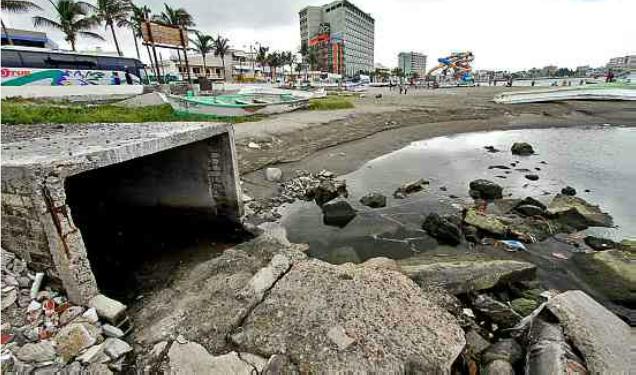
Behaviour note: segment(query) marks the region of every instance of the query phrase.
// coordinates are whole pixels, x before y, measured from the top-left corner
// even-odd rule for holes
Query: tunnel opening
[[[214,183],[211,179],[211,158],[210,145],[209,141],[201,141],[147,156],[74,175],[65,180],[66,202],[70,209],[74,223],[80,230],[90,264],[100,291],[114,298],[130,303],[144,294],[167,286],[180,270],[187,266],[216,256],[225,249],[245,240],[249,236],[238,222],[236,215],[227,215],[225,198],[214,193]]]

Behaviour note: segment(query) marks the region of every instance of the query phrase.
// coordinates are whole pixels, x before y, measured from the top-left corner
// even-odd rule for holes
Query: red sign
[[[25,69],[19,70],[14,70],[7,68],[1,68],[0,73],[2,78],[8,78],[26,76],[30,74],[31,74],[31,70],[23,70]]]

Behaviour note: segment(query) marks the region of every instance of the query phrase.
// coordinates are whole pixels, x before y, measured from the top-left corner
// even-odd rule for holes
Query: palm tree
[[[126,18],[119,19],[117,22],[117,27],[126,27],[131,29],[138,59],[141,59],[138,42],[138,38],[142,38],[142,26],[146,19],[146,15],[150,13],[150,9],[146,6],[139,7],[134,5],[132,1],[128,0],[127,3],[129,12],[130,12]],[[146,46],[149,52],[148,46]]]
[[[203,61],[203,66],[204,76],[207,77],[206,55],[214,50],[215,42],[214,38],[212,36],[204,34],[198,31],[195,31],[195,39],[190,39],[191,43],[196,47],[194,49],[201,54]]]
[[[215,56],[220,56],[222,60],[223,72],[223,79],[226,80],[225,69],[225,56],[229,51],[230,47],[228,43],[230,39],[221,37],[223,36],[218,35],[214,42],[214,52]]]
[[[266,46],[259,45],[256,56],[256,61],[261,65],[263,76],[265,72],[264,68],[268,61],[268,55],[269,47],[264,47]]]
[[[305,67],[305,80],[309,79],[308,78],[308,65],[307,60],[309,49],[308,51],[308,46],[306,42],[302,42],[299,52],[300,53],[302,62]]]
[[[274,51],[276,52],[273,52],[268,55],[267,62],[271,69],[271,77],[272,81],[276,81],[276,71],[277,67],[281,65],[282,58],[281,57],[281,53]]]
[[[56,20],[40,16],[33,16],[33,21],[34,27],[50,27],[62,31],[65,35],[65,40],[70,43],[72,50],[75,51],[76,40],[78,35],[100,40],[105,40],[102,36],[89,30],[99,25],[99,19],[94,15],[88,15],[91,11],[95,11],[96,8],[92,5],[83,1],[67,0],[49,0],[56,12]]]
[[[306,63],[307,63],[312,71],[314,71],[316,66],[319,62],[318,52],[317,48],[313,47],[309,47],[307,53],[306,59],[307,59]]]
[[[4,0],[0,3],[2,11],[10,13],[25,13],[31,10],[42,10],[42,8],[36,4],[30,1],[22,0]],[[11,38],[3,21],[0,18],[1,27],[7,38],[8,43],[13,46],[13,42]]]
[[[113,39],[118,55],[122,56],[114,27],[116,22],[119,25],[124,19],[126,22],[129,16],[128,14],[132,4],[123,0],[97,0],[96,15],[100,21],[105,23],[106,28],[110,27]]]

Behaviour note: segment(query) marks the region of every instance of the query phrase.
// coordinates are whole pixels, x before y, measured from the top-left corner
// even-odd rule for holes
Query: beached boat
[[[287,94],[257,93],[245,94],[239,93],[235,94],[212,96],[180,96],[168,94],[160,94],[164,102],[170,104],[175,111],[180,112],[228,117],[249,116],[259,114],[274,114],[288,112],[303,108],[307,108],[309,99],[293,95]]]
[[[495,103],[511,104],[524,103],[545,102],[569,100],[619,100],[636,101],[636,85],[597,84],[588,87],[566,88],[556,88],[532,91],[514,92],[508,92],[497,95],[494,99]]]

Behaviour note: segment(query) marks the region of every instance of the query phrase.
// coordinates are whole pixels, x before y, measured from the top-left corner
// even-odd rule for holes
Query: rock
[[[259,149],[262,147],[257,143],[253,142],[249,142],[247,146],[248,148],[253,149]]]
[[[484,146],[484,150],[485,148],[488,152],[492,153],[496,153],[501,151],[500,150],[494,147],[495,146],[488,146]]]
[[[527,262],[508,260],[484,258],[472,256],[459,256],[454,259],[441,258],[437,259],[427,256],[403,259],[398,261],[401,270],[418,284],[423,287],[430,285],[441,287],[453,294],[464,294],[470,292],[490,289],[498,285],[525,280],[535,279],[536,266]]]
[[[636,252],[636,239],[624,239],[618,244],[618,248],[624,251],[633,253]]]
[[[554,374],[586,374],[588,373],[582,362],[574,352],[565,339],[562,328],[557,324],[548,323],[540,318],[536,318],[532,320],[528,334],[528,343],[526,363],[526,373],[543,375]]]
[[[16,374],[32,374],[35,368],[36,367],[31,364],[29,364],[16,359],[14,360],[13,369],[13,373]]]
[[[542,216],[545,212],[544,210],[539,207],[531,205],[522,205],[515,208],[515,211],[525,216]]]
[[[473,301],[473,308],[482,315],[485,316],[500,327],[505,328],[512,328],[521,320],[522,316],[513,311],[511,307],[487,295],[482,294],[477,296]]]
[[[275,354],[270,357],[262,371],[262,375],[273,375],[294,374],[298,374],[300,373],[296,367],[289,358],[283,355]]]
[[[89,308],[82,314],[82,318],[91,323],[97,323],[99,320],[99,318],[95,309],[96,308]]]
[[[533,148],[530,144],[523,142],[516,142],[511,146],[511,151],[513,155],[518,155],[525,156],[534,154],[534,152]]]
[[[116,327],[109,324],[103,324],[102,327],[103,332],[106,337],[120,338],[124,336],[124,332],[120,329]]]
[[[104,295],[100,294],[91,299],[89,302],[89,307],[95,308],[98,316],[106,320],[112,324],[118,324],[120,319],[125,315],[126,306],[119,302]]]
[[[524,177],[529,180],[531,181],[535,181],[539,180],[539,176],[536,174],[526,174]]]
[[[242,350],[268,355],[283,353],[292,358],[299,368],[308,373],[367,373],[372,371],[378,373],[388,373],[404,367],[411,358],[419,358],[424,364],[441,372],[447,372],[465,345],[464,334],[454,318],[440,307],[428,300],[427,294],[406,277],[396,272],[357,266],[352,264],[337,266],[314,259],[308,259],[294,264],[288,273],[276,283],[262,303],[258,304],[243,323],[241,335],[233,337],[233,341]],[[356,341],[341,351],[328,335],[331,328],[341,326],[347,336]]]
[[[71,306],[61,313],[60,316],[60,325],[65,325],[70,322],[74,319],[84,313],[84,308],[80,306]]]
[[[109,375],[114,374],[112,373],[114,372],[109,369],[108,365],[101,363],[92,363],[85,369],[85,373],[92,375]]]
[[[478,332],[471,328],[466,334],[466,348],[468,355],[475,359],[479,359],[482,352],[490,346],[490,342],[483,338]]]
[[[95,344],[99,335],[99,330],[95,327],[89,324],[79,323],[71,323],[59,329],[61,330],[54,336],[54,340],[56,343],[56,351],[62,358],[65,363],[76,357],[82,350]]]
[[[431,236],[437,239],[441,243],[445,243],[454,246],[458,245],[461,241],[461,234],[458,226],[443,218],[436,213],[429,213],[421,227]]]
[[[36,343],[27,343],[16,351],[15,356],[22,361],[32,363],[41,363],[45,362],[52,361],[56,358],[56,354],[55,349],[53,345],[50,341],[43,341]]]
[[[332,181],[326,180],[320,183],[314,190],[314,198],[316,203],[320,206],[322,206],[326,203],[336,198],[341,195],[347,196],[346,185],[335,185]]]
[[[37,367],[32,373],[34,375],[58,375],[63,372],[62,371],[63,367],[61,365],[57,364],[48,364],[41,367]]]
[[[584,239],[585,244],[586,244],[593,249],[597,251],[601,251],[608,250],[616,248],[618,244],[611,240],[593,236],[586,236]]]
[[[567,336],[583,356],[588,369],[592,374],[626,374],[630,372],[630,361],[631,335],[630,327],[615,315],[582,291],[569,291],[560,294],[548,301],[547,308],[557,317]]]
[[[114,360],[119,358],[131,351],[132,351],[132,347],[126,342],[122,340],[117,338],[109,337],[104,341],[103,346],[104,353]]]
[[[577,192],[576,191],[573,187],[569,186],[565,186],[561,191],[562,194],[568,196],[575,196]]]
[[[75,359],[85,365],[93,363],[104,363],[110,361],[110,359],[103,351],[104,347],[104,343],[96,345],[89,348]]]
[[[382,269],[396,271],[400,271],[399,267],[397,263],[394,259],[383,257],[373,258],[369,259],[359,266],[370,268],[377,269]]]
[[[471,225],[465,225],[463,229],[464,229],[464,236],[467,241],[474,243],[479,243],[481,239],[479,235],[479,230],[475,227]]]
[[[333,327],[327,332],[327,336],[331,341],[339,350],[345,350],[355,342],[355,340],[347,335],[343,327],[339,325]]]
[[[507,170],[511,169],[510,167],[503,165],[493,165],[488,167],[489,171],[491,169],[498,169]]]
[[[366,206],[373,208],[378,208],[385,207],[386,205],[386,198],[383,194],[375,192],[372,192],[365,195],[360,199],[360,203]]]
[[[282,178],[282,170],[278,168],[266,168],[265,171],[265,177],[267,181],[272,182],[279,182]]]
[[[429,185],[429,181],[425,179],[421,178],[421,179],[414,181],[406,183],[399,187],[394,193],[394,197],[400,199],[410,194],[418,192],[422,190]]]
[[[249,281],[240,293],[242,298],[252,298],[261,301],[264,295],[284,273],[288,271],[292,263],[291,259],[281,254],[276,254],[272,259],[267,266],[259,270]]]
[[[356,211],[345,199],[340,198],[333,200],[326,203],[322,206],[323,218],[324,224],[329,225],[343,227],[347,225],[357,215]]]
[[[508,228],[503,222],[496,217],[497,216],[482,213],[473,208],[467,210],[464,218],[464,222],[477,228],[495,235],[500,236],[504,236]]]
[[[517,298],[510,302],[512,308],[519,314],[524,317],[528,315],[534,311],[539,305],[537,301],[533,299],[521,298]]]
[[[6,292],[2,291],[2,297],[0,302],[2,311],[16,303],[18,299],[18,290],[15,288],[11,289]]]
[[[515,374],[514,370],[512,366],[509,362],[502,360],[496,360],[489,363],[485,366],[485,373],[489,375],[513,375]]]
[[[527,205],[534,206],[539,208],[543,210],[547,210],[547,206],[538,200],[529,196],[518,202],[520,203],[515,206],[517,207]]]
[[[194,342],[190,342],[183,344],[173,343],[168,352],[168,364],[171,374],[185,375],[194,374],[225,374],[248,375],[252,374],[255,369],[251,364],[242,360],[237,352],[232,352],[216,357],[209,354],[205,348],[199,344]]]
[[[478,179],[473,181],[469,183],[470,190],[479,194],[479,198],[484,199],[490,200],[497,199],[502,199],[502,194],[503,188],[499,185],[491,181],[483,179]]]
[[[227,337],[240,326],[244,317],[258,301],[241,297],[241,292],[257,272],[267,265],[276,254],[281,254],[295,261],[306,257],[307,245],[291,244],[286,240],[265,234],[226,250],[218,256],[203,262],[175,278],[174,286],[144,299],[144,308],[135,314],[135,340],[148,347],[156,342],[169,340],[182,332],[187,332],[188,339],[204,344],[211,352],[221,353],[227,350]],[[202,299],[202,295],[209,296]]]
[[[482,353],[482,361],[486,363],[497,360],[503,360],[512,364],[514,364],[523,358],[523,348],[512,338],[507,338],[505,339],[501,339],[492,345]]]
[[[549,205],[547,211],[563,224],[571,226],[577,230],[584,229],[589,226],[612,227],[613,223],[612,217],[608,214],[601,211],[599,207],[591,204],[580,198],[561,194],[558,194]]]

